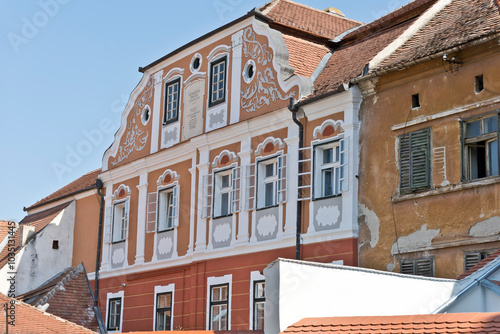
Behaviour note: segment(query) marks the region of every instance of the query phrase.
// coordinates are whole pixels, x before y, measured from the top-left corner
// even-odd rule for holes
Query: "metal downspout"
[[[96,257],[95,282],[95,291],[94,293],[95,297],[94,306],[98,308],[99,294],[99,265],[101,255],[102,243],[102,232],[103,218],[104,198],[104,194],[102,193],[103,185],[102,181],[99,179],[97,179],[96,182],[97,193],[100,197],[99,223],[98,232],[97,254]]]
[[[302,167],[299,161],[303,160],[302,159],[303,137],[303,125],[297,118],[297,112],[299,109],[296,104],[296,100],[291,97],[288,109],[292,112],[292,119],[294,123],[298,125],[299,129],[299,141],[298,164],[298,185],[300,188],[302,181],[301,179]],[[302,202],[297,201],[297,206],[296,229],[296,260],[301,260],[301,237],[302,215]]]

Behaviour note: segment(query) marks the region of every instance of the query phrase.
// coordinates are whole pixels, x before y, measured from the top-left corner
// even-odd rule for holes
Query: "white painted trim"
[[[109,304],[109,300],[115,298],[121,298],[121,302],[120,323],[120,327],[118,331],[107,331],[107,333],[119,333],[122,331],[123,327],[123,319],[124,299],[124,292],[123,290],[116,293],[110,293],[112,292],[107,293],[106,308],[106,317],[105,319],[106,331],[108,327],[108,320]]]
[[[113,192],[113,201],[115,201],[117,197],[118,197],[121,190],[124,190],[126,195],[130,197],[131,191],[130,187],[123,184],[119,184],[121,185]]]
[[[228,156],[229,157],[229,161],[233,162],[237,162],[238,160],[239,159],[237,154],[233,152],[226,149],[224,149],[224,150],[220,152],[220,154],[215,157],[212,163],[212,167],[216,167],[221,161],[224,156]]]
[[[411,38],[419,31],[424,27],[443,9],[453,1],[451,0],[439,0],[430,8],[426,11],[405,31],[396,39],[389,44],[372,59],[369,64],[369,69],[374,69],[378,67],[382,62],[388,58],[396,51],[401,47]]]
[[[174,67],[176,68],[172,68],[163,78],[163,80],[165,84],[177,78],[181,78],[181,82],[184,71],[184,69],[179,67]]]
[[[221,53],[223,56],[224,54],[229,55],[230,51],[231,51],[231,47],[227,45],[222,44],[217,46],[213,49],[212,50],[207,57],[206,57],[209,63],[210,63],[221,57]]]
[[[190,64],[190,70],[193,74],[198,73],[203,63],[203,58],[201,54],[197,52],[196,52],[191,59]],[[200,63],[198,69],[194,69],[193,67],[193,63],[196,58],[198,58]]]
[[[252,271],[250,274],[250,289],[249,296],[250,304],[249,311],[250,309],[249,316],[249,330],[253,330],[253,317],[254,297],[254,282],[256,281],[260,281],[264,280],[265,282],[265,276],[263,275],[258,271]]]
[[[158,294],[171,292],[172,296],[171,301],[172,302],[171,309],[171,320],[170,327],[172,331],[173,329],[174,310],[175,300],[175,283],[171,283],[171,284],[164,286],[155,286],[154,289],[154,297],[153,306],[154,304],[153,313],[153,326],[152,330],[155,331],[156,329],[156,322],[157,296]]]
[[[318,135],[318,134],[322,134],[325,128],[330,125],[336,130],[340,127],[342,127],[344,126],[344,122],[341,120],[326,119],[321,125],[316,127],[313,132],[313,139],[317,139]]]
[[[228,284],[228,317],[227,322],[228,326],[227,330],[231,330],[231,317],[232,295],[232,274],[230,274],[219,277],[212,276],[207,278],[207,291],[206,324],[206,330],[210,330],[210,312],[211,290],[211,286],[219,285],[224,284]]]
[[[286,146],[281,138],[276,138],[272,136],[268,136],[263,142],[259,143],[255,151],[256,156],[257,155],[261,155],[262,153],[261,154],[262,149],[270,143],[273,143],[275,150],[277,145],[278,149],[282,149]]]
[[[156,186],[161,186],[162,182],[162,180],[164,180],[167,175],[170,175],[173,181],[175,181],[179,180],[180,177],[176,171],[172,171],[171,169],[166,169],[163,173],[158,179],[156,183],[158,185]]]

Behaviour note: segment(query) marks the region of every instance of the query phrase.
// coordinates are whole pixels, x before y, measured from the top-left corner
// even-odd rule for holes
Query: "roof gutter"
[[[274,20],[262,14],[258,9],[259,8],[254,8],[246,14],[238,19],[234,20],[229,23],[214,30],[180,47],[166,55],[144,67],[139,67],[138,71],[143,73],[156,65],[173,56],[200,42],[201,41],[218,33],[251,17],[254,17],[267,23],[275,22]]]
[[[487,270],[477,278],[475,279],[453,297],[446,302],[433,312],[431,313],[433,314],[442,313],[446,311],[457,299],[466,293],[472,288],[478,285],[481,285],[481,281],[485,279],[500,267],[500,258],[497,258],[497,263],[493,265]]]
[[[361,82],[368,80],[387,74],[397,71],[409,68],[410,67],[427,61],[431,61],[443,57],[443,55],[451,53],[456,53],[472,47],[484,44],[496,38],[500,37],[500,33],[495,33],[495,34],[485,37],[469,42],[463,44],[437,53],[413,60],[409,62],[403,63],[399,63],[386,68],[377,69],[373,71],[366,75],[351,79],[350,83],[353,85],[359,84]]]

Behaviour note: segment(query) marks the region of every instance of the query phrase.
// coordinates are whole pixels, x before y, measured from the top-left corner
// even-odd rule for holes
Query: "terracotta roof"
[[[407,333],[409,334],[432,333],[438,334],[443,333],[500,333],[500,313],[449,313],[447,314],[413,315],[403,316],[369,316],[347,317],[317,318],[307,318],[302,320],[287,328],[283,333],[287,334],[294,333],[374,333],[380,334],[389,333]]]
[[[327,65],[315,82],[315,90],[313,94],[307,98],[321,95],[335,90],[343,83],[347,83],[352,79],[361,75],[364,68],[371,60],[374,56],[405,31],[414,21],[413,19],[399,25],[382,31],[354,43],[342,46],[335,50]]]
[[[310,77],[323,58],[330,50],[330,49],[321,44],[312,42],[284,33],[282,35],[289,52],[289,65],[295,69],[295,74],[308,78]]]
[[[323,38],[332,39],[346,31],[362,24],[361,22],[355,21],[336,14],[328,13],[322,10],[317,9],[289,0],[273,0],[266,4],[260,8],[261,13],[274,20],[275,23],[293,29],[300,30],[312,35]]]
[[[449,5],[435,15],[423,28],[387,59],[381,64],[380,69],[389,68],[413,61],[434,54],[492,35],[497,34],[500,27],[500,15],[498,3],[494,0],[453,0]]]
[[[23,225],[34,226],[35,228],[35,235],[41,231],[63,210],[71,203],[68,202],[40,212],[30,215],[26,216],[19,224],[20,228],[17,229],[15,233],[13,238],[15,241],[15,254],[17,254],[22,247],[21,242],[21,233]],[[7,264],[9,252],[7,247],[5,247],[0,254],[0,268],[3,268]],[[31,239],[34,235],[30,237]]]
[[[11,222],[12,221],[4,220],[0,220],[0,242],[4,240],[5,236],[6,237],[10,230],[9,227],[13,226]],[[17,223],[15,223],[15,226],[17,226]]]
[[[78,266],[73,268],[68,268],[38,288],[17,297],[17,299],[30,304],[36,307],[45,305],[47,302],[49,305],[46,311],[50,313],[87,328],[97,331],[98,325],[96,315],[93,308],[94,300],[89,285],[83,263]]]
[[[455,279],[459,280],[463,279],[471,275],[479,270],[500,256],[500,249],[499,249],[478,263],[474,266],[469,269],[462,274]]]
[[[167,332],[169,333],[167,334],[264,334],[264,331],[260,330],[222,330],[218,331],[208,330],[172,330]],[[159,332],[157,331],[142,331],[138,332],[129,332],[129,334],[156,334]]]
[[[73,195],[80,192],[94,188],[95,182],[98,176],[101,172],[101,169],[97,169],[84,175],[60,189],[25,209],[27,211],[36,207]]]
[[[72,334],[89,333],[97,333],[93,331],[58,317],[47,312],[44,312],[32,306],[10,298],[0,293],[0,303],[15,302],[15,317],[14,321],[15,326],[9,326],[9,333],[15,334],[17,333],[22,334],[26,333],[35,334],[72,333]],[[0,316],[1,321],[5,321],[4,316]],[[4,328],[6,322],[3,322],[2,329]]]

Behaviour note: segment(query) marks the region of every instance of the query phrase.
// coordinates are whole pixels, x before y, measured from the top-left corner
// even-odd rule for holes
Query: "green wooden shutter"
[[[430,129],[425,129],[400,136],[400,194],[408,193],[419,190],[430,188]]]

